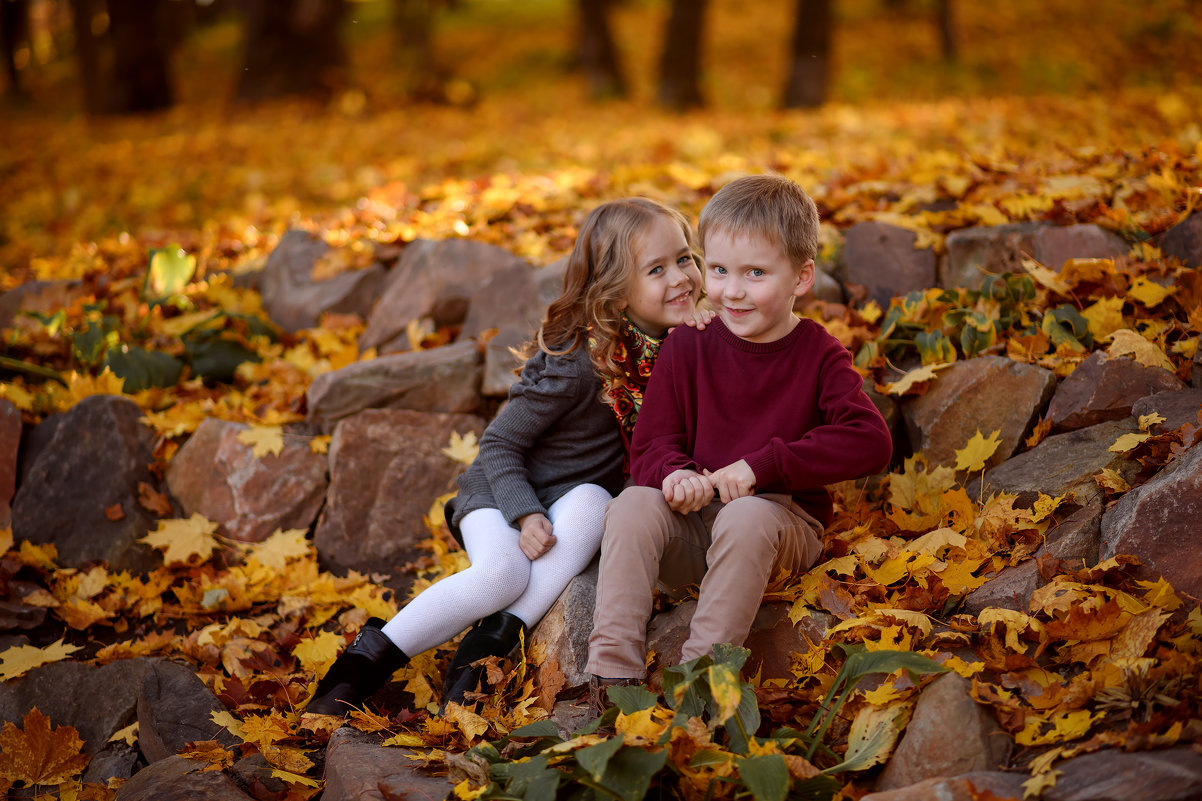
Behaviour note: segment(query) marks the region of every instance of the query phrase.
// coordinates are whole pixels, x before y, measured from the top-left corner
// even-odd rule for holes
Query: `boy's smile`
[[[811,288],[814,278],[814,267],[812,259],[796,269],[777,245],[760,235],[739,233],[735,236],[721,229],[707,233],[705,242],[707,295],[728,329],[744,340],[762,343],[775,341],[785,336],[797,325],[798,319],[793,313],[794,299],[803,295]]]

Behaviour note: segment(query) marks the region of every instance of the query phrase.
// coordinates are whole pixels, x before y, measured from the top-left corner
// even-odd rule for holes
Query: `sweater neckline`
[[[773,353],[790,348],[804,335],[803,329],[807,327],[807,320],[803,318],[799,320],[797,325],[787,334],[779,339],[769,342],[751,342],[740,337],[731,331],[725,324],[720,317],[716,317],[707,327],[714,329],[719,336],[728,344],[735,349],[751,354]]]

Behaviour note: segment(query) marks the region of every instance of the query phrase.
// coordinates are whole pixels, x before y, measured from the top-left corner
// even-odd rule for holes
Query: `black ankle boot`
[[[524,622],[517,616],[501,610],[486,617],[476,623],[464,636],[447,670],[442,693],[442,704],[444,708],[450,702],[462,703],[467,692],[473,690],[479,685],[486,690],[485,669],[483,665],[473,667],[472,663],[490,656],[505,656],[517,646],[526,627]]]
[[[370,618],[352,642],[337,659],[319,682],[314,695],[304,711],[324,715],[342,715],[359,706],[382,686],[396,670],[405,665],[410,659],[380,630],[385,622],[379,618]]]

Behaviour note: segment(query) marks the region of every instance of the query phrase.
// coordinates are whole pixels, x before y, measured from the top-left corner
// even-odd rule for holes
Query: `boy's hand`
[[[720,498],[723,503],[728,503],[737,498],[749,496],[754,494],[755,476],[753,471],[745,460],[741,460],[713,472],[705,471],[705,473],[719,493]]]
[[[683,324],[702,330],[713,320],[716,314],[713,310],[707,307],[695,306],[691,316],[685,320]]]
[[[552,532],[553,526],[546,516],[541,513],[533,513],[519,518],[520,529],[519,546],[523,553],[531,560],[535,560],[547,552],[556,542],[556,538]]]
[[[709,478],[692,470],[682,469],[671,472],[663,481],[662,488],[665,499],[672,510],[681,514],[685,514],[702,509],[713,500],[714,485]]]

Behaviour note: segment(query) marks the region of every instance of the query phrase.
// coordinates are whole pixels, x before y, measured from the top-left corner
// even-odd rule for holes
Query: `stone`
[[[285,798],[289,790],[289,784],[272,774],[277,769],[267,761],[262,754],[256,753],[238,760],[228,771],[239,787],[256,799],[275,798]]]
[[[33,281],[21,285],[7,292],[0,293],[0,329],[12,327],[42,327],[33,320],[24,321],[19,314],[23,312],[50,314],[70,306],[74,302],[86,296],[89,290],[80,281]]]
[[[449,794],[452,784],[446,779],[422,774],[418,772],[410,756],[413,752],[403,748],[382,747],[380,738],[360,732],[348,726],[342,726],[331,735],[326,751],[325,774],[325,785],[321,795],[322,801],[390,801],[403,798],[409,801],[441,801]]]
[[[985,274],[999,275],[1004,273],[1023,274],[1022,257],[1036,254],[1036,236],[1043,226],[1033,223],[1020,223],[997,226],[963,228],[952,232],[946,238],[947,256],[943,270],[938,279],[938,285],[945,288],[978,289]]]
[[[328,434],[338,421],[367,409],[391,408],[431,412],[472,412],[478,408],[483,358],[474,342],[463,342],[426,350],[396,354],[359,362],[317,376],[311,383],[306,393],[309,420]]]
[[[189,666],[165,660],[158,660],[141,680],[137,704],[138,736],[139,748],[149,764],[176,755],[188,742],[214,740],[227,748],[232,748],[241,742],[237,737],[212,720],[213,714],[228,711]]]
[[[1073,430],[1129,416],[1136,401],[1150,394],[1184,389],[1186,385],[1174,374],[1162,368],[1145,366],[1127,357],[1109,357],[1104,351],[1095,351],[1080,364],[1058,386],[1048,405],[1046,418],[1052,422],[1054,431]]]
[[[807,296],[825,302],[843,304],[846,300],[842,284],[832,275],[822,270],[815,270],[815,278],[813,286]]]
[[[929,288],[936,284],[936,256],[931,248],[916,249],[917,234],[910,230],[874,221],[856,223],[846,232],[842,254],[844,283],[862,285],[867,289],[868,296],[878,302],[882,308],[888,308],[893,297],[902,296],[911,291]]]
[[[161,801],[166,798],[175,801],[250,801],[251,797],[241,790],[231,777],[221,771],[201,771],[204,763],[174,755],[150,765],[136,774],[116,791],[113,801]]]
[[[932,778],[899,788],[868,793],[862,796],[860,801],[977,801],[990,796],[997,801],[1019,801],[1024,798],[1023,783],[1030,777],[1026,774],[995,771],[981,771],[948,778]]]
[[[485,348],[484,361],[480,392],[484,397],[507,397],[511,386],[517,379],[526,359],[513,353],[532,341],[532,334],[522,326],[510,325],[499,330],[497,334],[489,340]]]
[[[8,400],[0,398],[0,530],[8,528],[12,523],[11,504],[16,488],[18,465],[18,453],[20,446],[22,430],[22,418],[20,410]]]
[[[588,642],[592,629],[598,571],[598,560],[594,558],[589,567],[573,578],[529,637],[528,651],[545,650],[544,662],[538,668],[536,685],[544,692],[543,708],[551,708],[557,695],[586,687],[591,675],[587,670]]]
[[[511,253],[495,246],[466,239],[455,239],[440,241],[418,239],[406,246],[399,262],[387,275],[377,304],[367,319],[367,326],[360,339],[360,349],[378,348],[381,352],[407,348],[404,342],[406,327],[415,319],[430,318],[437,327],[463,324],[468,314],[471,300],[477,289],[494,273],[519,264],[529,271],[533,269],[528,263]]]
[[[324,502],[328,481],[325,455],[312,452],[309,446],[312,437],[284,433],[282,452],[255,457],[252,446],[241,442],[237,437],[250,428],[246,424],[206,417],[169,463],[166,478],[169,488],[182,507],[186,516],[197,513],[219,524],[224,535],[243,542],[261,542],[279,529],[309,529]]]
[[[1182,390],[1161,392],[1141,398],[1132,405],[1131,415],[1136,418],[1155,413],[1166,419],[1154,430],[1165,431],[1174,431],[1187,424],[1198,426],[1202,425],[1202,388],[1187,388]]]
[[[1103,507],[1101,498],[1096,498],[1087,505],[1076,510],[1046,533],[1044,542],[1029,559],[1017,565],[1003,569],[999,574],[965,597],[965,610],[975,615],[988,607],[1004,608],[1027,612],[1033,592],[1047,583],[1040,572],[1040,563],[1047,559],[1065,563],[1065,569],[1078,570],[1095,564],[1099,561],[1100,531]]]
[[[1195,211],[1187,218],[1166,231],[1159,238],[1159,246],[1163,255],[1180,260],[1184,265],[1194,268],[1202,267],[1202,212]]]
[[[544,316],[545,306],[538,304],[533,267],[525,261],[516,260],[500,265],[475,286],[469,297],[467,314],[456,341],[479,337],[491,329],[515,328],[524,332],[527,339],[533,336]]]
[[[1043,792],[1042,801],[1194,801],[1202,797],[1202,754],[1187,744],[1159,750],[1126,752],[1115,749],[1107,749],[1055,763],[1055,769],[1061,772],[1055,786]]]
[[[937,378],[923,395],[902,399],[899,404],[911,445],[916,452],[923,452],[929,465],[955,465],[955,451],[962,448],[979,430],[986,438],[995,430],[999,431],[1000,444],[985,466],[993,467],[1006,460],[1020,448],[1056,387],[1057,377],[1049,370],[996,356],[982,356],[960,361],[937,373]]]
[[[47,613],[47,608],[25,604],[20,602],[3,600],[0,604],[0,631],[27,630],[37,629],[44,621]]]
[[[1108,450],[1121,435],[1138,431],[1134,420],[1126,418],[1047,437],[1034,448],[1011,458],[984,474],[984,497],[1003,491],[1019,495],[1015,505],[1030,507],[1041,493],[1054,497],[1073,493],[1075,503],[1084,506],[1103,494],[1093,477],[1105,468],[1114,470],[1127,481],[1133,480],[1140,466],[1135,460]],[[972,480],[967,487],[970,497],[977,497],[981,492],[981,480]]]
[[[13,723],[21,727],[24,716],[35,707],[51,721],[52,726],[70,725],[75,728],[84,742],[83,753],[93,755],[102,751],[113,734],[135,721],[139,689],[143,679],[159,660],[144,658],[133,658],[99,666],[76,662],[58,662],[35,668],[21,677],[0,683],[0,723]]]
[[[158,491],[159,482],[148,469],[153,459],[154,431],[142,423],[142,414],[135,402],[120,396],[98,395],[85,398],[67,411],[47,417],[28,437],[19,484],[12,507],[14,539],[56,544],[61,566],[78,567],[93,561],[106,561],[112,570],[147,571],[159,563],[158,555],[138,540],[157,527],[157,517],[138,502],[140,483]]]
[[[921,692],[909,724],[878,779],[877,788],[887,790],[908,786],[931,778],[956,776],[977,771],[991,771],[1007,765],[1012,745],[1011,737],[1002,730],[991,710],[972,699],[972,683],[955,673],[949,672],[938,677]]]
[[[363,269],[341,272],[326,280],[313,280],[314,266],[331,250],[324,240],[302,230],[292,230],[285,233],[267,260],[261,280],[263,306],[270,319],[286,331],[293,332],[317,326],[323,313],[357,314],[366,320],[379,293],[387,272],[383,265],[377,263]]]
[[[1034,259],[1050,270],[1059,271],[1067,260],[1074,259],[1112,259],[1127,255],[1130,248],[1126,240],[1110,231],[1093,224],[1079,224],[1066,226],[1045,226],[1038,229],[1034,238]]]
[[[1202,517],[1202,444],[1196,444],[1185,451],[1174,468],[1162,471],[1147,482],[1126,493],[1102,518],[1100,557],[1105,560],[1119,553],[1136,555],[1142,562],[1135,574],[1143,580],[1163,576],[1178,592],[1195,597],[1202,595],[1202,543],[1198,538],[1198,522]]]
[[[564,256],[549,264],[538,268],[534,271],[533,278],[539,305],[544,309],[560,296],[564,289],[564,281],[570,256]]]
[[[314,540],[322,565],[335,571],[355,570],[365,573],[397,573],[418,554],[417,542],[429,536],[424,520],[433,499],[455,488],[454,480],[465,467],[442,452],[449,442],[452,433],[482,435],[486,423],[480,418],[468,415],[423,413],[403,410],[368,410],[342,421],[335,430],[329,449],[330,484],[326,504],[317,523]]]
[[[93,756],[82,776],[83,782],[106,785],[110,779],[126,780],[145,765],[137,748],[121,740],[107,744],[100,752]]]

